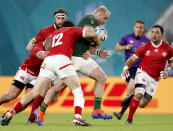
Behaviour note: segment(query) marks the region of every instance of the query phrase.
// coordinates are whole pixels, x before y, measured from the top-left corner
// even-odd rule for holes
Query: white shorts
[[[138,84],[142,84],[146,85],[146,87],[145,92],[151,96],[154,96],[155,93],[157,88],[158,82],[159,81],[157,81],[151,77],[144,71],[142,71],[142,70],[138,68],[135,79],[135,85]]]
[[[80,57],[72,56],[72,61],[75,71],[79,72],[86,76],[89,76],[92,71],[98,67],[100,66],[91,58],[85,59],[82,57]]]
[[[42,64],[40,71],[39,76],[44,77],[46,77],[52,80],[53,81],[57,78],[57,74],[61,79],[65,77],[77,75],[75,71],[71,61],[67,56],[61,55],[55,55],[53,56],[49,56],[45,58]]]
[[[29,84],[35,85],[37,77],[35,76],[33,76],[25,71],[21,69],[19,69],[14,78],[14,80],[16,80],[22,82],[24,84],[31,83]]]

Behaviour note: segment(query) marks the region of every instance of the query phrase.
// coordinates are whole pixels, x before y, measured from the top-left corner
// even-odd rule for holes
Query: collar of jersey
[[[54,27],[57,31],[56,25],[54,23]]]
[[[156,48],[160,47],[162,43],[162,39],[160,43],[158,44],[160,45],[155,45],[151,40],[152,45]]]

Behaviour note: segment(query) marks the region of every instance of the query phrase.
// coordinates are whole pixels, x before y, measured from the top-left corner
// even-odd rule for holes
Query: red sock
[[[4,117],[9,110],[5,112],[2,116],[2,119]]]
[[[82,108],[78,106],[76,106],[75,109],[75,114],[77,114],[81,115],[82,113]]]
[[[135,99],[134,97],[133,97],[130,104],[130,108],[129,112],[128,119],[133,119],[133,116],[138,106],[140,101]]]
[[[23,107],[23,106],[20,101],[18,102],[17,103],[13,109],[14,109],[15,113],[18,113]]]
[[[45,98],[39,95],[33,102],[32,104],[32,108],[29,118],[35,118],[35,117],[33,113],[33,111],[39,107],[40,105],[41,107],[41,104],[44,99]]]

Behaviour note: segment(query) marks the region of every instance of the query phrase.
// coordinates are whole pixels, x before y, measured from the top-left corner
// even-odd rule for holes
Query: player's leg
[[[140,108],[144,108],[148,105],[152,98],[151,94],[150,96],[146,91],[144,95],[144,96],[140,101],[139,106]]]
[[[94,94],[95,98],[94,103],[94,109],[92,115],[93,118],[96,119],[112,119],[112,115],[105,114],[101,108],[102,101],[102,97],[104,92],[104,89],[107,77],[103,70],[99,67],[98,67],[94,69],[93,69],[90,74],[89,76],[95,80],[94,89]]]
[[[22,91],[26,85],[26,84],[28,81],[27,79],[28,75],[25,71],[21,70],[18,70],[15,76],[10,88],[8,92],[4,93],[1,97],[0,95],[0,105],[4,103],[10,102],[9,101],[17,98],[18,96]]]
[[[120,120],[121,120],[122,117],[125,112],[129,106],[130,103],[133,96],[134,96],[135,82],[135,77],[137,69],[137,67],[133,67],[129,69],[130,77],[129,76],[126,80],[127,86],[127,94],[125,98],[121,103],[121,105],[122,107],[120,112],[119,113],[115,112],[113,113],[119,121]]]
[[[63,80],[63,84],[64,82],[67,86],[68,87],[71,89],[74,96],[74,103],[75,113],[74,117],[73,122],[75,125],[86,126],[91,126],[91,125],[83,120],[82,119],[82,110],[84,107],[84,103],[83,92],[81,88],[79,79],[78,79],[77,75],[72,75],[74,76],[69,76],[62,79]]]
[[[143,98],[141,100],[139,104],[140,109],[141,108],[145,108],[151,100],[155,93],[157,88],[158,82],[159,81],[156,81],[152,78],[149,76],[148,77],[148,81],[146,91]]]
[[[17,98],[22,91],[25,86],[25,83],[21,90],[20,88],[19,88],[13,85],[12,84],[8,92],[4,93],[1,97],[0,95],[0,105],[4,103],[6,103]],[[23,83],[22,84],[23,86]]]
[[[59,93],[66,88],[66,85],[62,83],[63,82],[59,79],[56,81],[58,81],[55,85],[50,88],[47,92],[42,103],[41,104],[40,108],[36,109],[35,114],[38,114],[39,118],[40,117],[38,122],[37,123],[39,126],[43,126],[44,124],[44,119],[45,113],[49,104],[52,102],[56,100]]]
[[[115,117],[116,116],[117,119],[120,120],[121,120],[122,117],[125,112],[129,106],[130,103],[132,98],[134,95],[133,96],[134,92],[135,80],[134,79],[130,79],[129,83],[127,85],[127,95],[123,101],[122,101],[121,105],[122,107],[120,112],[119,113],[115,112],[113,113]]]
[[[132,124],[133,117],[135,113],[137,108],[138,108],[139,103],[142,98],[143,97],[146,90],[147,83],[148,79],[146,78],[149,77],[145,75],[147,74],[145,73],[139,69],[138,69],[135,79],[135,92],[134,96],[131,101],[130,106],[128,118],[126,122],[126,124]]]
[[[87,76],[95,80],[94,89],[95,100],[94,101],[94,110],[92,114],[94,115],[91,115],[95,118],[107,119],[111,119],[113,117],[110,115],[106,115],[108,114],[103,113],[103,110],[101,110],[102,98],[104,91],[105,84],[107,77],[105,73],[104,72],[94,60],[90,58],[86,59],[84,59],[81,57],[72,57],[72,60],[74,68],[78,71],[86,76]]]
[[[41,106],[42,101],[43,103],[44,97],[45,96],[47,91],[49,87],[46,88],[41,91],[41,92],[32,103],[32,105],[30,115],[28,119],[28,124],[29,124],[35,123],[35,117],[33,113],[35,109],[36,109],[40,106]]]
[[[42,90],[43,89],[49,85],[51,80],[49,78],[43,77],[38,77],[37,81],[33,89],[22,97],[20,101],[18,102],[17,103],[13,108],[6,113],[3,120],[1,124],[3,125],[7,125],[4,123],[7,123],[13,116],[15,114],[19,112],[21,112],[19,111],[25,107],[23,106],[25,106],[35,98],[37,97]]]

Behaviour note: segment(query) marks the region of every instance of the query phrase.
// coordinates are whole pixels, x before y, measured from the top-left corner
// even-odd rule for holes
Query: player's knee
[[[139,103],[139,107],[141,108],[145,108],[146,106],[147,105],[143,103]]]
[[[143,97],[145,93],[146,85],[142,84],[135,84],[135,97],[139,100]]]
[[[98,75],[97,80],[103,83],[105,83],[107,79],[107,75],[103,72],[100,72]]]

